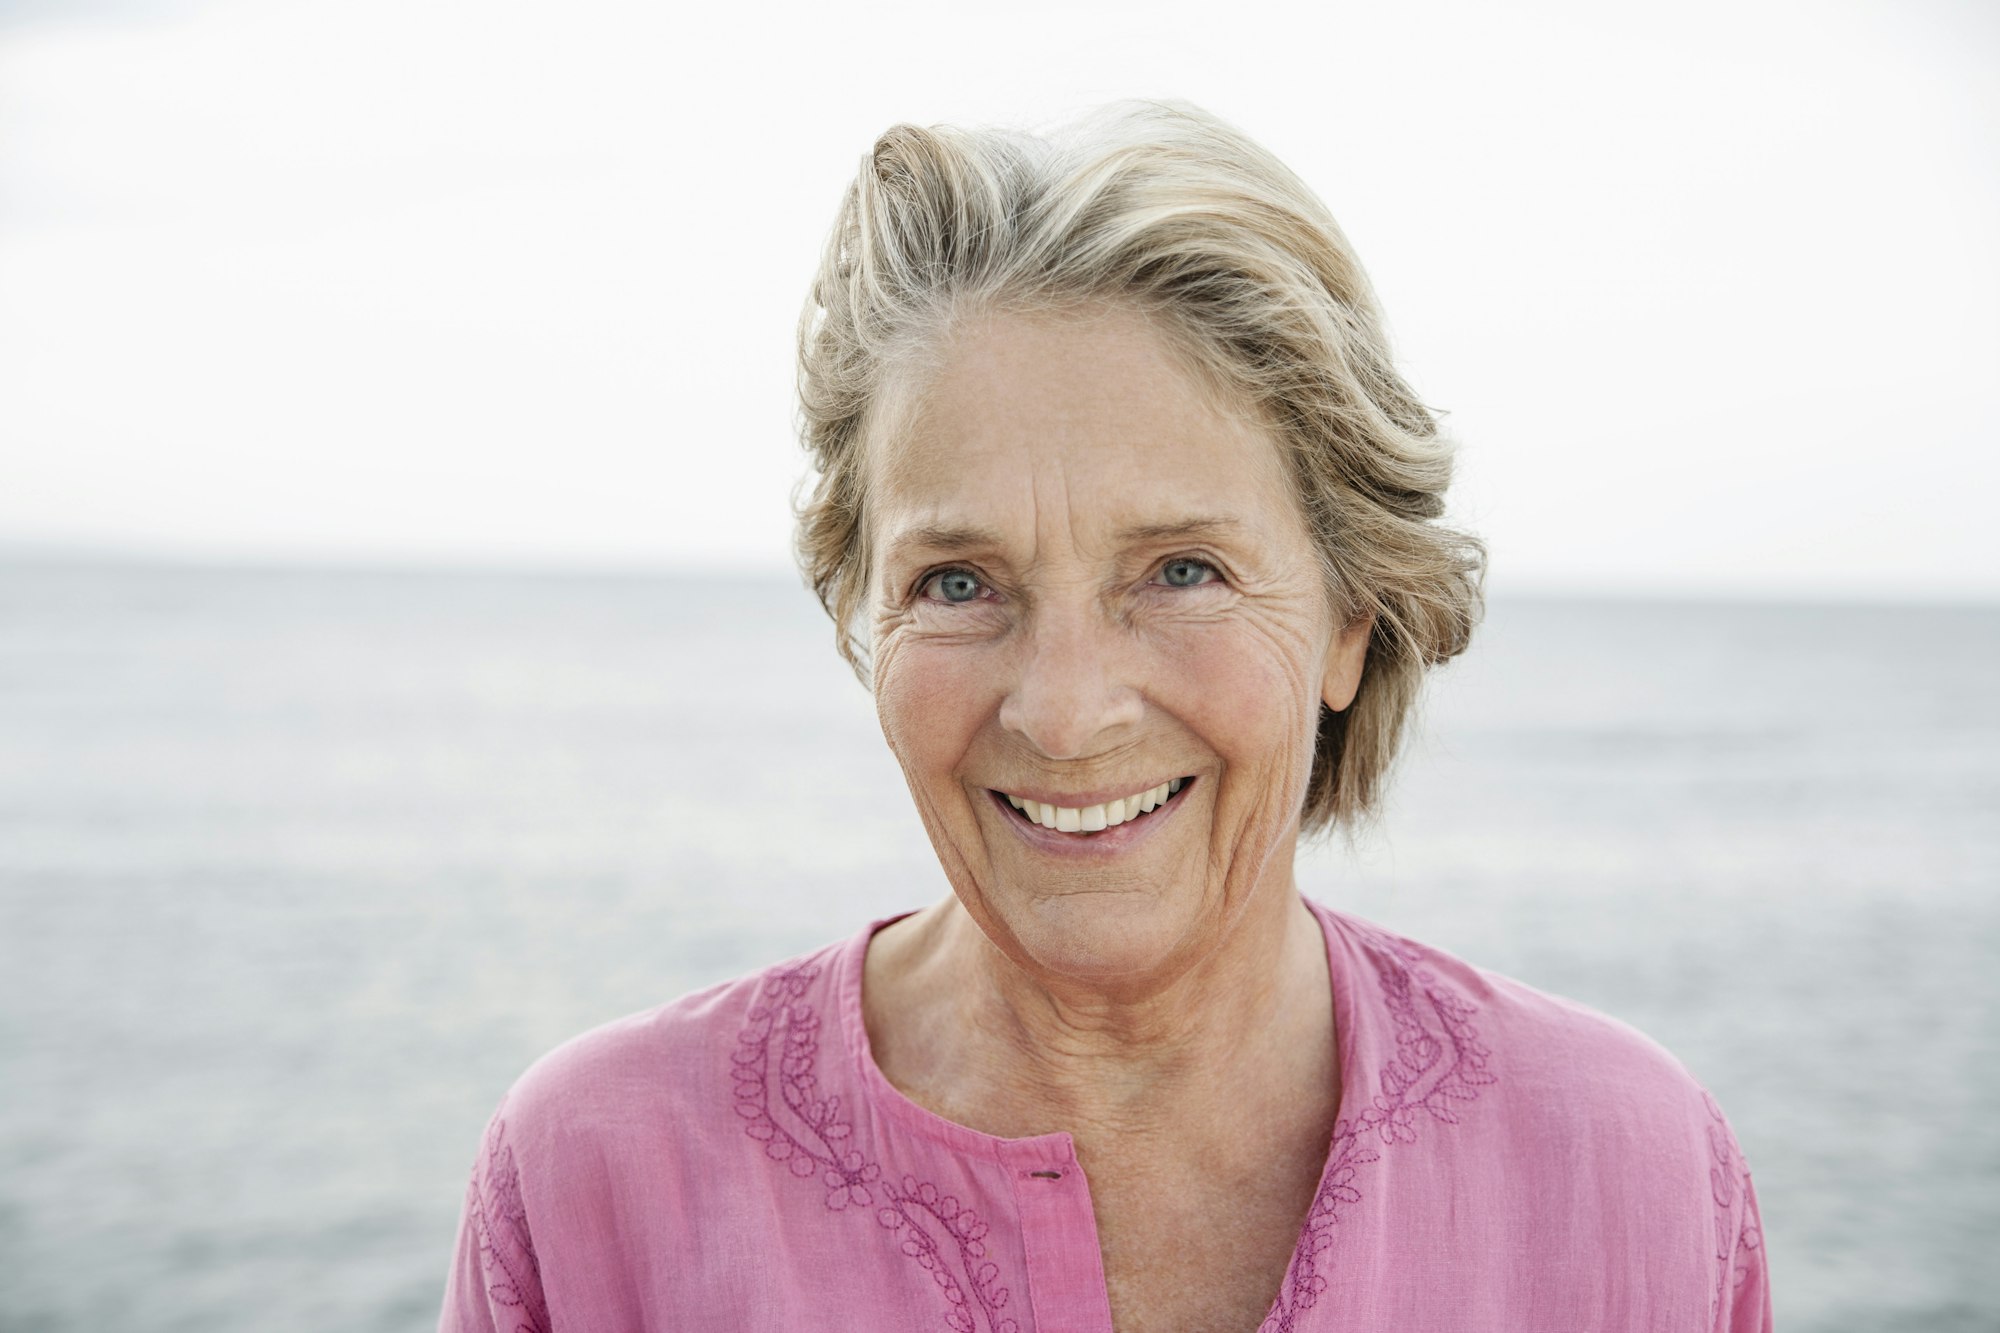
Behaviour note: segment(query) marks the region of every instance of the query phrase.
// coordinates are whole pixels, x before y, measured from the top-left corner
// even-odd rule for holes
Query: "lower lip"
[[[1027,820],[1021,812],[1014,810],[1006,797],[988,789],[989,798],[997,805],[1002,817],[1032,846],[1052,853],[1076,856],[1109,855],[1128,849],[1149,836],[1152,830],[1172,817],[1182,804],[1192,784],[1192,779],[1171,800],[1139,818],[1086,835],[1061,832]]]

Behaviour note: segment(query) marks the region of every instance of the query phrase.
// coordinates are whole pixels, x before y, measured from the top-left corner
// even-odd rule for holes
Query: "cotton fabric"
[[[615,1333],[809,1329],[880,1333],[1107,1333],[1112,1328],[1087,1179],[1067,1133],[1000,1140],[937,1117],[896,1092],[873,1062],[861,1016],[862,961],[878,922],[851,939],[583,1034],[541,1059],[510,1090],[490,1122],[469,1185],[440,1333]],[[1669,1054],[1629,1026],[1313,903],[1328,945],[1343,1093],[1319,1190],[1260,1333],[1564,1333],[1588,1330],[1770,1330],[1772,1310],[1756,1202],[1748,1170],[1720,1107]]]

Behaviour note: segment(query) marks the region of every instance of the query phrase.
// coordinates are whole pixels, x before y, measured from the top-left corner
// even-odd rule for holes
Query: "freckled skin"
[[[1215,400],[1141,315],[1110,307],[1084,317],[995,316],[957,331],[934,378],[871,451],[870,538],[874,684],[881,722],[954,893],[950,899],[878,933],[864,963],[863,1012],[878,1065],[903,1093],[947,1118],[1002,1137],[1070,1131],[1089,1182],[1115,1325],[1119,1331],[1254,1328],[1276,1294],[1318,1180],[1338,1102],[1338,1061],[1323,940],[1295,891],[1292,864],[1320,704],[1350,704],[1362,669],[1369,626],[1335,614],[1278,447],[1248,412]],[[1177,777],[1194,783],[1106,854],[1055,854],[989,793],[1110,798]]]

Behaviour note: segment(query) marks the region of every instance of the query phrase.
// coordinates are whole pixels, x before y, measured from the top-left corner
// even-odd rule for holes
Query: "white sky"
[[[764,4],[692,14],[663,0],[525,5],[495,0],[159,0],[146,4],[0,0],[0,544],[39,542],[266,558],[785,568],[789,490],[803,466],[791,434],[791,338],[806,283],[844,183],[878,131],[896,120],[1034,121],[1121,96],[1185,96],[1235,121],[1284,156],[1331,204],[1376,280],[1411,376],[1465,444],[1458,512],[1491,540],[1496,588],[1619,588],[1734,594],[2000,597],[2000,391],[2000,11],[1985,3],[1370,4]]]

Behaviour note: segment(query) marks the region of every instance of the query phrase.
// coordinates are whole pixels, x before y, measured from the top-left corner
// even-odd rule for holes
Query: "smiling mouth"
[[[1085,807],[1066,807],[1030,800],[997,790],[994,794],[1004,799],[1020,819],[1060,832],[1086,835],[1142,819],[1174,799],[1194,780],[1190,777],[1181,777],[1124,798]]]

